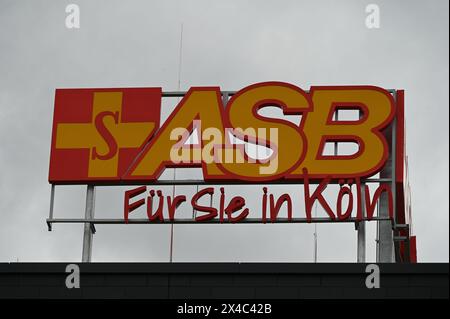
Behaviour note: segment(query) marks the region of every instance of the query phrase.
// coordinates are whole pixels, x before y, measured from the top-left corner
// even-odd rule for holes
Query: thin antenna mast
[[[183,22],[181,25],[180,36],[179,57],[178,74],[177,87],[177,91],[180,91],[182,64],[182,56],[183,34]],[[174,230],[174,224],[172,223],[170,227],[170,263],[174,262],[173,261],[173,252]],[[176,185],[174,184],[172,188],[172,197],[174,200],[175,196],[176,190]],[[173,168],[173,180],[176,180],[176,168]]]
[[[314,263],[317,263],[317,254],[318,250],[317,239],[317,223],[314,223]],[[316,201],[315,206],[314,217],[317,217],[317,203]]]

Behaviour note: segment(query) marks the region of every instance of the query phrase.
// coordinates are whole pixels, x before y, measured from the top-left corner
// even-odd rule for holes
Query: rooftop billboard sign
[[[163,92],[161,88],[118,88],[56,89],[49,173],[49,181],[52,185],[50,213],[47,221],[50,231],[53,223],[85,223],[83,260],[90,260],[94,224],[124,224],[197,223],[354,222],[358,232],[358,247],[364,247],[364,221],[377,220],[379,227],[380,261],[391,261],[394,245],[396,260],[415,260],[415,236],[410,238],[408,204],[405,200],[405,171],[404,94],[403,90],[389,90],[369,85],[335,86],[313,86],[307,91],[285,82],[264,82],[251,85],[236,92],[223,91],[218,87],[192,87],[186,92]],[[54,185],[87,184],[85,219],[59,219],[53,217]],[[134,186],[123,193],[123,218],[94,218],[95,186]],[[168,168],[196,168],[201,171],[201,178],[196,180],[162,179],[161,174]],[[260,189],[252,194],[251,201],[246,201],[244,194],[231,194],[224,186],[229,184],[260,185]],[[163,122],[164,98],[179,98],[173,110]],[[278,194],[268,184],[298,184],[294,191]],[[197,185],[196,191],[188,196],[175,193],[175,185]],[[312,213],[316,203],[322,207],[322,217]],[[364,260],[364,248],[359,248],[358,261]],[[181,218],[191,210],[192,218]],[[173,185],[171,193],[163,185]]]

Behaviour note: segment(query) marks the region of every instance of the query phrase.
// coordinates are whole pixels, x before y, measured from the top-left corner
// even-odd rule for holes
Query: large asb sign
[[[364,234],[363,221],[375,220],[379,221],[380,247],[384,261],[391,261],[394,247],[397,260],[415,260],[415,237],[410,237],[409,223],[411,211],[405,192],[404,92],[372,86],[313,86],[307,91],[286,82],[265,82],[248,86],[236,92],[223,91],[218,87],[192,87],[186,92],[163,92],[161,88],[56,89],[50,161],[49,180],[52,186],[49,230],[54,222],[85,222],[85,238],[88,246],[92,226],[98,223],[204,223],[353,222]],[[54,185],[87,184],[85,220],[61,220],[53,218]],[[94,219],[94,187],[127,184],[134,187],[124,192],[120,219]],[[175,180],[159,178],[166,168],[196,168],[203,176],[195,180]],[[258,190],[252,192],[250,200],[225,188],[229,184],[247,184],[260,185]],[[174,190],[177,184],[198,186],[194,193],[180,194]],[[269,184],[298,184],[281,195]],[[166,110],[168,98],[178,98],[170,115]],[[169,192],[163,185],[175,185]],[[323,208],[319,217],[316,203]],[[192,218],[183,217],[191,211]]]
[[[375,86],[315,86],[307,92],[291,84],[279,82],[266,82],[252,85],[232,94],[231,98],[217,87],[191,87],[161,126],[160,121],[163,94],[161,88],[92,89],[60,89],[56,91],[49,179],[52,184],[127,185],[155,184],[165,168],[190,167],[201,167],[204,182],[218,185],[229,182],[258,184],[277,183],[303,184],[305,214],[307,222],[312,220],[312,209],[315,202],[319,202],[331,220],[349,221],[355,211],[355,220],[372,219],[381,196],[386,193],[386,217],[393,218],[396,210],[398,221],[404,222],[403,170],[403,91],[397,91],[395,97],[388,91]],[[123,215],[126,223],[131,212],[142,206],[147,206],[148,221],[176,221],[175,210],[183,203],[188,201],[185,195],[168,195],[159,190],[142,186],[125,192]],[[220,188],[220,208],[198,204],[203,196],[214,197],[215,187],[208,187],[197,191],[190,200],[191,208],[195,211],[206,213],[195,217],[195,221],[215,220],[236,222],[245,219],[249,213],[245,199],[239,195],[227,199],[224,187]],[[292,220],[294,210],[290,193],[275,198],[266,186],[261,190],[261,210],[260,221],[276,221],[281,208],[286,202],[288,222]],[[358,147],[352,153],[326,152],[327,143],[352,143]],[[330,183],[340,184],[334,209],[323,193]],[[285,115],[295,115],[301,119],[296,124],[283,116],[269,116],[260,111],[273,106]],[[381,176],[375,191],[366,185],[367,178],[379,172]],[[349,110],[357,113],[357,118],[339,118],[338,114]]]
[[[192,87],[180,101],[163,125],[160,124],[162,88],[88,89],[56,89],[49,180],[53,184],[134,184],[155,182],[166,167],[201,167],[204,180],[216,182],[234,180],[252,183],[285,180],[304,182],[306,178],[310,181],[365,178],[375,174],[383,168],[389,156],[389,145],[383,131],[395,118],[397,103],[389,92],[381,88],[372,86],[314,86],[307,92],[291,84],[279,82],[265,82],[249,86],[233,94],[225,106],[219,87]],[[345,155],[324,153],[326,143],[351,142],[357,145],[357,152]],[[299,115],[301,119],[298,125],[284,119],[261,115],[261,110],[267,107],[277,107],[286,115]],[[358,110],[360,115],[356,120],[340,120],[334,116],[338,110]],[[252,152],[236,139],[255,146]],[[265,149],[265,156],[260,155],[257,149]]]

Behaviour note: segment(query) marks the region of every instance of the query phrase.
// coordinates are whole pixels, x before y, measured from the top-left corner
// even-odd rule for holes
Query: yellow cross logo
[[[93,105],[93,109],[91,123],[63,123],[57,124],[56,143],[56,149],[90,149],[88,177],[114,177],[118,176],[119,149],[124,148],[137,148],[141,146],[149,136],[154,129],[155,123],[151,122],[122,122],[120,117],[122,105],[122,92],[94,92]]]

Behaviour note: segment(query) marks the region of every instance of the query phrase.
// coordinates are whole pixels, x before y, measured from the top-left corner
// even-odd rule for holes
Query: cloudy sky
[[[225,90],[237,90],[253,83],[272,80],[290,82],[306,90],[313,85],[371,84],[387,88],[406,89],[407,150],[410,163],[414,232],[417,237],[419,262],[448,261],[449,225],[448,221],[449,207],[449,126],[448,1],[364,1],[125,1],[0,1],[0,182],[0,261],[77,261],[81,259],[82,225],[55,225],[53,232],[48,232],[45,222],[49,208],[50,186],[47,181],[54,96],[55,88],[156,86],[168,91],[177,89],[180,45],[180,31],[183,24],[182,64],[180,82],[181,91],[193,86],[219,86]],[[175,225],[174,261],[313,261],[313,225]],[[93,249],[93,261],[167,261],[169,257],[169,225],[118,225],[114,226],[97,226]],[[318,261],[356,261],[356,233],[353,225],[318,225]],[[82,217],[84,213],[85,186],[57,187],[55,206],[55,217]],[[96,217],[121,217],[123,187],[97,189]],[[81,12],[80,29],[67,29],[65,7],[71,3],[79,5]],[[367,29],[365,8],[370,2],[380,7],[380,29]],[[369,223],[367,236],[368,260],[375,260],[375,223]],[[250,196],[261,190],[247,186],[227,188],[227,193]],[[172,100],[164,103],[162,122],[167,117],[176,101]],[[193,194],[195,187],[177,187],[177,193]],[[282,194],[287,188],[273,185],[272,191]],[[196,173],[179,171],[179,179]],[[183,211],[185,217],[192,213]]]

